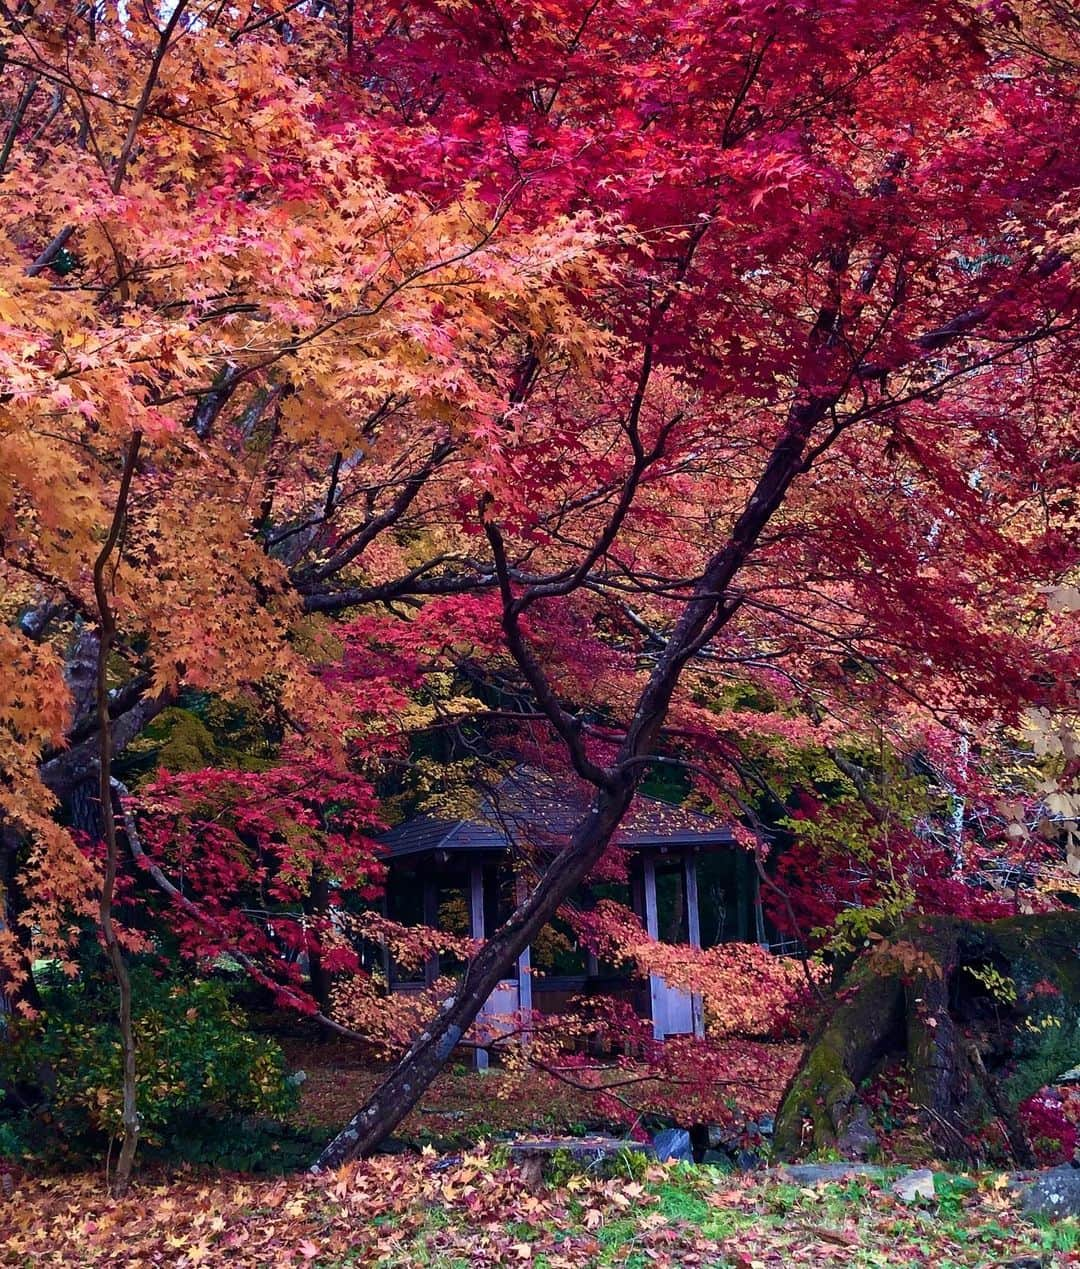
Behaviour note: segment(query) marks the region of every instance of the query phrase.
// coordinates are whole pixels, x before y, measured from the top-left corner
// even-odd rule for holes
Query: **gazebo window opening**
[[[683,861],[679,859],[668,862],[658,862],[655,869],[658,933],[659,941],[673,945],[686,944],[689,940],[688,915]]]
[[[385,893],[385,903],[387,918],[408,928],[425,924],[422,886],[418,878],[412,875],[401,876],[391,873],[387,881]],[[401,964],[390,955],[387,966],[389,981],[393,984],[413,984],[422,985],[425,981],[425,969],[423,965]]]
[[[698,856],[697,863],[702,946],[706,948],[733,941],[752,942],[757,940],[753,907],[756,890],[756,878],[753,860],[746,851],[733,849]]]
[[[437,910],[436,929],[457,937],[468,938],[471,934],[470,911],[470,894],[467,880],[463,878],[460,883],[444,878],[437,886]],[[439,954],[439,975],[456,977],[464,971],[465,961],[454,952],[444,951]]]
[[[574,978],[586,976],[587,971],[587,953],[570,924],[562,917],[557,915],[539,931],[532,945],[532,964],[534,975],[538,978]]]

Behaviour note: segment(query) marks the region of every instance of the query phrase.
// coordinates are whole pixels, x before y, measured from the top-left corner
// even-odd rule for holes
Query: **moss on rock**
[[[1080,912],[1061,912],[979,923],[953,917],[919,917],[906,923],[881,950],[863,957],[850,971],[786,1093],[776,1120],[775,1149],[783,1159],[842,1145],[844,1127],[865,1111],[857,1089],[890,1046],[904,1051],[915,1102],[924,1110],[932,1138],[943,1153],[963,1152],[965,1127],[976,1127],[995,1113],[1015,1131],[1015,1107],[1074,1063],[1080,1055]]]

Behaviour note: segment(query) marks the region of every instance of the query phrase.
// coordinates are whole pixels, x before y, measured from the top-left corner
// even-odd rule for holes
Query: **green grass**
[[[1067,1253],[1080,1252],[1080,1220],[1073,1218],[1066,1218],[1055,1220],[1043,1217],[1035,1217],[1033,1222],[1039,1231],[1040,1244],[1045,1251]]]
[[[609,1264],[616,1263],[617,1255],[629,1243],[633,1242],[638,1235],[638,1224],[635,1218],[627,1217],[611,1221],[600,1229],[597,1234],[597,1241],[601,1249],[601,1263]]]
[[[701,1226],[709,1218],[711,1211],[710,1206],[699,1196],[688,1191],[676,1183],[662,1185],[655,1190],[660,1200],[659,1207],[662,1214],[670,1221],[683,1221]]]

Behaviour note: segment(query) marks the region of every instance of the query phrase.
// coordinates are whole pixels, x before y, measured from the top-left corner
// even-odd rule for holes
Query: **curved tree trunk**
[[[794,481],[805,468],[810,435],[840,397],[807,393],[793,402],[788,421],[726,543],[711,557],[637,700],[613,769],[606,773],[591,762],[582,743],[579,724],[563,708],[522,633],[520,618],[532,602],[568,593],[573,583],[560,583],[515,597],[501,536],[493,522],[485,525],[499,580],[506,644],[540,706],[566,745],[576,770],[598,788],[591,810],[530,895],[470,963],[460,985],[383,1083],[316,1160],[312,1170],[321,1171],[373,1150],[404,1119],[447,1060],[506,971],[598,861],[631,802],[645,762],[649,761],[683,669],[690,659],[723,629],[742,603],[729,590]],[[815,364],[821,345],[828,346],[831,328],[824,313],[809,356],[807,371]],[[641,392],[648,381],[652,350],[647,347],[641,382]]]
[[[776,1121],[775,1150],[782,1159],[827,1149],[849,1154],[864,1152],[873,1140],[861,1130],[869,1121],[858,1087],[889,1051],[903,1052],[908,1070],[912,1101],[920,1110],[934,1149],[954,1158],[968,1152],[967,1132],[993,1117],[999,1119],[1016,1160],[1027,1165],[1032,1157],[1015,1112],[1016,1106],[1075,1062],[1080,1046],[1080,912],[1064,912],[981,923],[952,917],[918,917],[857,963],[843,983],[832,1012],[810,1044],[804,1062],[787,1089]]]
[[[570,844],[547,871],[536,888],[470,962],[456,992],[450,996],[383,1083],[316,1160],[311,1171],[322,1172],[375,1149],[406,1116],[444,1065],[507,970],[599,859],[632,798],[634,785],[626,782],[613,791],[598,792],[592,811],[581,823]]]

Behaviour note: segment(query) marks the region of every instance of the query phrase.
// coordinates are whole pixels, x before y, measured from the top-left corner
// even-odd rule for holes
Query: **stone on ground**
[[[932,1171],[928,1169],[918,1169],[906,1173],[893,1182],[890,1189],[903,1203],[910,1204],[920,1200],[933,1201],[935,1197],[934,1178]]]
[[[1080,1217],[1080,1168],[1066,1164],[1043,1171],[1033,1179],[1021,1185],[1022,1208],[1027,1215],[1037,1214],[1055,1217]]]

